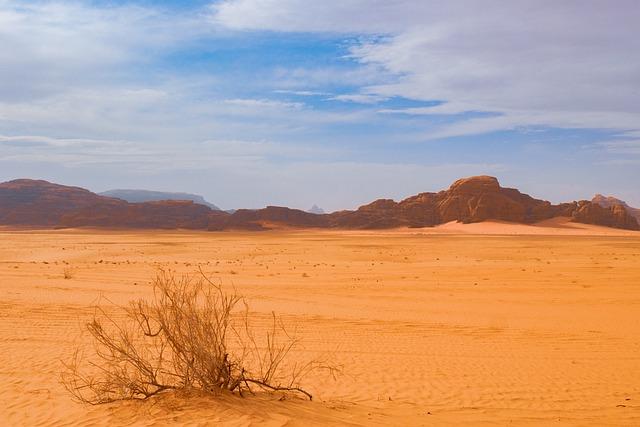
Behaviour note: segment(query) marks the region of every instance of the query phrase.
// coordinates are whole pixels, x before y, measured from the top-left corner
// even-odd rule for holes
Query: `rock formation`
[[[119,206],[126,203],[122,201],[99,196],[85,189],[54,184],[44,181],[20,179],[0,184],[0,224],[11,225],[56,226],[60,225],[63,217],[76,211],[98,205],[109,206]]]
[[[326,215],[318,215],[299,210],[285,207],[269,206],[265,208],[256,210],[244,209],[239,209],[229,216],[210,223],[209,229],[213,230],[228,229],[244,229],[257,230],[278,227],[313,228],[328,227],[329,223]]]
[[[458,180],[451,185],[449,189],[435,193],[422,193],[399,202],[383,199],[361,207],[355,211],[342,211],[330,215],[332,225],[347,228],[427,227],[452,221],[459,221],[465,223],[479,222],[487,220],[498,220],[529,224],[559,216],[570,217],[573,221],[635,230],[639,228],[636,219],[614,207],[608,208],[593,207],[591,202],[585,201],[553,205],[547,201],[535,199],[514,189],[500,187],[496,178],[487,176],[478,176]]]
[[[597,194],[593,197],[592,202],[601,206],[607,208],[617,205],[623,206],[628,213],[634,217],[640,222],[640,209],[629,206],[626,202],[611,196],[604,196],[600,194]]]
[[[31,180],[16,180],[0,184],[0,225],[54,227],[84,227],[173,228],[212,230],[259,230],[277,227],[315,228],[376,229],[400,227],[427,227],[452,221],[468,223],[489,220],[498,220],[529,224],[559,216],[569,217],[572,221],[635,230],[640,229],[638,222],[621,202],[605,206],[588,200],[554,205],[546,201],[535,199],[514,189],[501,187],[495,177],[480,176],[457,180],[449,189],[434,193],[422,193],[398,202],[387,199],[377,200],[354,211],[342,211],[329,214],[316,214],[290,208],[271,206],[258,210],[240,209],[231,213],[212,209],[192,201],[172,200],[132,203],[119,199],[101,196],[84,189]]]

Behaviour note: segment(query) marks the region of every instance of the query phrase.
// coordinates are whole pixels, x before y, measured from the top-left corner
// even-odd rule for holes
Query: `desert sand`
[[[447,224],[431,229],[376,232],[302,231],[288,230],[254,233],[224,232],[53,230],[0,230],[0,425],[17,426],[100,425],[222,425],[237,426],[260,425],[640,425],[640,234],[583,225],[542,224],[535,227],[486,223],[469,225]],[[194,274],[199,267],[226,285],[237,287],[259,315],[275,311],[298,330],[303,346],[293,357],[327,357],[344,372],[335,379],[316,373],[303,382],[315,397],[314,402],[268,395],[254,397],[188,398],[166,395],[147,403],[132,402],[87,406],[73,402],[58,381],[62,365],[83,338],[79,331],[92,314],[91,305],[101,296],[120,304],[150,293],[150,282],[159,266]]]

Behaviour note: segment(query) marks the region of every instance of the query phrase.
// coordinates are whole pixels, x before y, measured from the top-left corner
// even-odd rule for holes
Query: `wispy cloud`
[[[328,92],[315,91],[303,90],[288,90],[278,89],[280,90],[275,90],[272,92],[280,94],[286,94],[298,96],[327,96],[332,94]]]
[[[512,129],[518,126],[548,126],[629,130],[638,128],[640,105],[637,100],[640,83],[640,47],[637,35],[637,21],[640,17],[640,9],[634,0],[621,0],[615,8],[603,3],[586,7],[578,2],[540,2],[536,0],[518,2],[432,1],[414,0],[378,1],[353,0],[328,7],[324,4],[315,6],[301,0],[225,0],[216,5],[216,21],[231,28],[302,32],[306,31],[385,34],[383,38],[366,38],[351,48],[352,56],[364,65],[379,67],[399,77],[397,81],[371,85],[364,88],[369,96],[390,97],[399,96],[412,99],[446,101],[441,106],[428,109],[406,109],[407,114],[459,114],[470,110],[498,113],[503,117],[476,118],[470,123],[460,116],[458,132],[454,122],[440,132],[441,136]]]
[[[299,102],[286,102],[274,100],[264,99],[229,99],[224,101],[225,104],[236,106],[245,107],[249,109],[298,109],[303,108],[304,104]]]
[[[132,5],[98,7],[89,3],[64,1],[28,2],[5,0],[0,5],[0,61],[2,68],[2,77],[0,81],[0,99],[31,101],[40,97],[63,92],[69,89],[92,85],[108,84],[117,79],[117,67],[134,64],[143,65],[161,50],[174,48],[199,35],[211,31],[204,20],[194,15],[177,16],[157,9]]]
[[[378,103],[387,99],[388,98],[377,95],[365,94],[341,94],[328,99],[345,102],[350,102],[362,104],[374,104]]]
[[[640,139],[632,139],[630,140],[616,140],[601,142],[597,143],[597,146],[602,148],[608,152],[615,154],[636,155],[640,155]],[[640,159],[635,159],[636,163]]]
[[[98,147],[105,146],[110,147],[121,146],[125,143],[118,141],[112,141],[85,139],[70,139],[54,138],[46,136],[28,135],[9,136],[5,135],[0,135],[0,144],[8,146],[23,147],[36,147],[40,146],[51,147]]]

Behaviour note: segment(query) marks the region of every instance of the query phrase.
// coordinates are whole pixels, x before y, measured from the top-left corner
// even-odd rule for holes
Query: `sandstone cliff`
[[[398,202],[386,199],[378,200],[352,211],[342,211],[329,214],[315,214],[294,209],[272,206],[256,210],[240,209],[231,214],[189,201],[164,201],[137,203],[129,203],[124,200],[101,196],[84,189],[31,180],[16,180],[0,184],[0,225],[59,227],[82,227],[177,228],[211,230],[261,230],[276,227],[368,229],[379,229],[401,227],[428,227],[452,221],[468,223],[489,220],[498,220],[529,224],[559,216],[569,217],[572,221],[635,230],[640,229],[638,222],[623,204],[616,203],[606,206],[588,200],[554,205],[547,201],[535,199],[514,189],[501,187],[495,177],[479,176],[457,180],[448,189],[435,193],[422,193]]]
[[[547,201],[535,199],[514,189],[501,187],[496,177],[478,176],[458,180],[451,185],[449,189],[435,193],[422,193],[399,202],[383,199],[361,207],[355,211],[338,212],[331,215],[331,222],[334,226],[348,228],[364,228],[419,227],[432,226],[452,221],[459,221],[465,223],[479,222],[487,220],[498,220],[529,224],[559,216],[570,217],[573,221],[636,230],[640,228],[636,220],[617,207],[602,208],[588,201],[575,202],[553,205]]]
[[[596,194],[591,201],[605,208],[608,208],[617,205],[622,205],[629,214],[634,217],[640,222],[640,209],[629,206],[626,202],[611,196],[604,196],[600,194]]]

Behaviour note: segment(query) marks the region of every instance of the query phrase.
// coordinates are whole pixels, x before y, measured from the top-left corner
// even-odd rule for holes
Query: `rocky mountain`
[[[453,221],[468,223],[490,220],[498,220],[529,224],[559,216],[570,217],[572,221],[635,230],[639,229],[638,222],[617,205],[605,208],[588,201],[573,202],[554,205],[547,201],[535,199],[514,189],[501,187],[497,179],[489,176],[478,176],[458,180],[451,185],[449,189],[435,193],[422,193],[399,202],[383,199],[361,207],[355,211],[346,211],[335,213],[332,223],[338,226],[350,228],[426,227]]]
[[[220,218],[210,223],[210,230],[238,229],[259,230],[273,228],[291,227],[294,228],[326,228],[331,226],[327,215],[318,215],[300,210],[285,207],[269,206],[265,208],[253,210],[247,209],[239,209],[226,218]]]
[[[496,178],[485,176],[480,176],[457,180],[449,189],[435,193],[421,193],[398,202],[382,199],[361,207],[357,210],[337,213],[337,222],[352,228],[383,228],[404,226],[411,227],[431,226],[452,221],[459,221],[464,223],[479,222],[491,219],[522,223],[532,223],[557,216],[571,216],[571,208],[569,204],[555,206],[546,201],[535,199],[514,189],[501,188]]]
[[[140,203],[154,201],[181,200],[186,201],[192,201],[198,204],[204,205],[214,210],[221,210],[217,206],[205,200],[202,196],[188,193],[180,193],[143,190],[121,189],[116,189],[103,192],[98,194],[103,196],[117,198],[132,203]]]
[[[600,194],[597,194],[593,197],[592,202],[606,208],[617,205],[621,205],[626,209],[629,214],[633,216],[640,222],[640,209],[629,206],[626,202],[611,196],[604,196]]]
[[[171,201],[136,203],[129,203],[123,200],[97,195],[85,189],[54,184],[45,181],[23,180],[16,180],[0,184],[0,225],[13,225],[60,227],[79,227],[83,226],[102,227],[163,228],[176,228],[207,229],[210,218],[215,218],[218,212],[190,201]]]
[[[434,193],[422,193],[397,202],[387,199],[377,200],[354,211],[342,211],[329,214],[316,214],[290,208],[271,206],[258,210],[240,209],[230,213],[213,209],[189,200],[171,200],[130,203],[124,200],[95,194],[85,189],[54,184],[45,181],[17,180],[0,184],[0,225],[59,227],[83,227],[176,228],[211,230],[259,230],[284,227],[313,228],[376,229],[400,227],[427,227],[452,221],[460,221],[465,223],[498,220],[529,224],[558,216],[569,217],[572,221],[635,230],[640,229],[638,222],[621,203],[604,206],[588,200],[554,205],[546,201],[535,199],[514,189],[501,187],[495,177],[481,176],[457,180],[449,189]]]
[[[58,226],[65,216],[79,210],[98,205],[111,206],[120,205],[125,202],[114,199],[99,196],[87,190],[77,187],[71,187],[54,184],[44,181],[20,179],[0,184],[0,224],[13,225]]]
[[[211,221],[216,221],[218,217],[225,218],[229,215],[190,201],[176,200],[154,201],[155,202],[133,203],[123,202],[124,204],[117,205],[109,204],[98,204],[77,210],[64,216],[58,225],[62,227],[84,227],[135,228],[181,229],[209,229]]]

